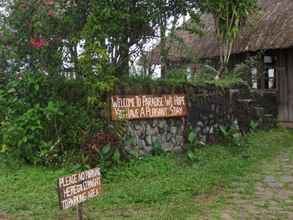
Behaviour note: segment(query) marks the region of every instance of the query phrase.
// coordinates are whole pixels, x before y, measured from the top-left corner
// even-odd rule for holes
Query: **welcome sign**
[[[112,116],[112,120],[132,120],[136,119],[159,118],[182,117],[187,116],[187,109],[186,96],[182,94],[170,95],[145,95],[123,96],[112,96],[111,99]]]

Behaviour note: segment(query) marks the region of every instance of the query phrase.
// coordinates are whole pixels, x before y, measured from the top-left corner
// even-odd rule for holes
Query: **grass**
[[[259,132],[248,137],[249,146],[241,149],[237,147],[229,147],[217,145],[197,150],[197,162],[191,164],[181,155],[172,154],[146,158],[134,161],[109,170],[103,177],[103,195],[99,198],[87,202],[85,206],[86,219],[197,219],[205,212],[218,212],[224,204],[224,200],[221,194],[233,183],[241,182],[241,178],[246,177],[256,170],[259,161],[268,160],[283,149],[288,148],[293,148],[293,132],[285,130],[275,130],[268,132]],[[72,219],[74,215],[74,210],[61,211],[58,207],[56,184],[58,177],[72,173],[69,168],[65,169],[52,169],[19,165],[8,167],[0,163],[0,216],[6,216],[12,219]]]

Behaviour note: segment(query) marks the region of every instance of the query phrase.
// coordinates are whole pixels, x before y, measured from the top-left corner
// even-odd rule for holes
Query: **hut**
[[[278,94],[278,108],[279,114],[278,118],[279,122],[288,127],[293,127],[293,0],[259,0],[260,11],[254,16],[242,30],[233,48],[231,59],[231,64],[236,64],[241,62],[248,57],[254,56],[261,53],[260,68],[251,70],[252,88],[267,92],[273,92]],[[210,15],[205,15],[201,18],[204,25],[204,35],[197,35],[179,28],[176,33],[176,36],[181,39],[184,44],[172,44],[169,53],[168,59],[170,64],[175,65],[194,65],[190,55],[195,56],[199,59],[206,59],[217,58],[219,55],[219,46],[214,34],[214,25]],[[159,48],[153,49],[152,63],[159,64],[160,59]]]

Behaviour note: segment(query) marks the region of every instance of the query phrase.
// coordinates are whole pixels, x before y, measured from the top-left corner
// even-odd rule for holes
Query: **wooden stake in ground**
[[[83,206],[81,202],[77,207],[77,220],[83,220]]]

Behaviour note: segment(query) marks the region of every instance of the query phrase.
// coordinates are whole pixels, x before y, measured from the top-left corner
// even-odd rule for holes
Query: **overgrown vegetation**
[[[283,150],[290,151],[293,157],[292,131],[282,130],[276,130],[267,132],[258,132],[247,136],[247,143],[245,147],[218,145],[207,148],[197,148],[194,152],[195,157],[192,164],[182,156],[174,155],[164,155],[135,160],[112,169],[103,174],[103,196],[86,203],[85,208],[85,215],[91,219],[106,219],[110,218],[121,219],[135,219],[139,218],[146,219],[170,218],[181,219],[186,219],[190,218],[199,219],[202,212],[215,213],[220,209],[225,202],[220,195],[233,183],[239,187],[243,176],[248,176],[253,172],[257,172],[260,163],[278,154]],[[62,169],[52,169],[19,165],[15,164],[9,167],[3,164],[1,158],[0,169],[0,185],[4,186],[0,192],[0,213],[13,219],[42,219],[73,218],[75,213],[73,210],[59,211],[56,188],[56,179],[60,176],[70,174],[76,170]]]
[[[221,65],[219,69],[219,74],[217,74],[217,78],[221,78],[227,69],[232,51],[236,40],[240,32],[250,16],[256,11],[257,5],[257,0],[240,0],[236,1],[232,0],[201,0],[200,3],[202,11],[208,13],[212,15],[214,24],[215,31],[215,35],[217,39],[219,44],[220,54],[219,53]]]
[[[71,162],[93,165],[99,161],[105,164],[111,164],[136,154],[135,152],[126,152],[124,147],[131,146],[130,140],[126,140],[120,125],[109,122],[109,94],[121,91],[125,93],[129,90],[148,93],[165,92],[175,92],[189,86],[208,85],[227,87],[244,82],[233,72],[216,82],[208,70],[203,70],[204,74],[199,74],[190,77],[186,71],[171,71],[163,75],[163,79],[153,79],[149,76],[139,77],[132,77],[129,73],[129,63],[134,62],[132,58],[139,54],[149,39],[154,39],[160,31],[163,68],[168,65],[167,54],[163,44],[169,32],[169,19],[173,21],[171,30],[175,31],[180,17],[189,14],[194,19],[199,7],[204,7],[212,13],[213,2],[207,2],[198,5],[199,1],[181,0],[164,1],[150,0],[141,0],[93,1],[87,0],[80,2],[75,1],[53,0],[48,1],[34,0],[25,1],[20,0],[10,1],[1,1],[0,22],[0,127],[0,152],[31,164],[54,166],[64,164],[70,158]],[[249,5],[237,5],[237,14],[230,14],[232,9],[225,13],[232,17],[234,27],[239,19],[244,18]],[[103,132],[117,140],[108,146],[103,139],[93,144],[90,140]],[[154,145],[154,152],[158,151],[159,147]],[[92,151],[88,154],[90,147]]]
[[[1,152],[13,155],[30,163],[48,165],[62,164],[67,156],[65,155],[79,150],[81,145],[87,138],[98,130],[104,128],[104,121],[101,116],[104,105],[103,100],[95,95],[100,91],[101,96],[102,90],[96,90],[82,81],[66,79],[62,77],[50,78],[42,74],[36,73],[27,73],[25,74],[12,76],[8,83],[0,90],[0,98],[1,124],[0,128],[1,146]]]
[[[112,91],[122,89],[126,94],[130,87],[132,91],[151,93],[160,93],[163,91],[173,92],[177,90],[183,90],[186,86],[197,85],[186,79],[178,80],[172,74],[167,80],[154,80],[150,78],[135,77],[127,78],[116,89],[112,80],[101,83],[98,81],[95,83],[82,80],[71,79],[67,79],[63,77],[51,77],[38,73],[32,73],[28,72],[24,74],[11,75],[7,83],[0,88],[0,100],[1,124],[0,128],[1,148],[1,153],[13,155],[17,158],[24,160],[29,163],[47,165],[59,165],[64,163],[75,152],[81,152],[88,141],[101,131],[110,131],[117,140],[112,146],[121,152],[109,154],[116,157],[127,158],[121,150],[124,144],[130,147],[131,145],[124,135],[123,124],[113,123],[109,123],[108,93]],[[80,163],[86,162],[88,159],[81,157],[79,158],[75,157],[71,160]],[[97,158],[101,158],[97,151],[102,147],[99,147],[95,154]],[[107,152],[106,147],[102,152]]]

